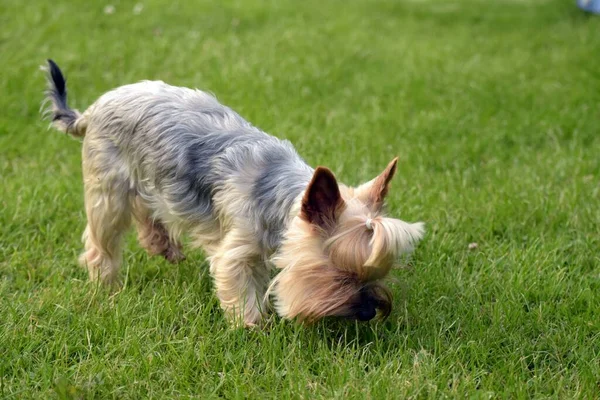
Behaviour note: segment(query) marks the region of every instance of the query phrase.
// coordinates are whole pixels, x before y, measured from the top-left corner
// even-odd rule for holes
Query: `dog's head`
[[[378,177],[356,188],[339,185],[331,171],[322,167],[317,168],[303,195],[298,214],[291,223],[280,249],[272,260],[281,271],[274,280],[270,290],[273,295],[278,314],[287,318],[297,318],[304,321],[312,321],[329,316],[343,317],[366,321],[375,317],[378,311],[384,317],[391,312],[391,295],[381,281],[388,274],[399,254],[410,251],[421,238],[424,232],[423,223],[409,223],[399,220],[385,217],[382,210],[391,180],[396,170],[397,159],[394,159]]]

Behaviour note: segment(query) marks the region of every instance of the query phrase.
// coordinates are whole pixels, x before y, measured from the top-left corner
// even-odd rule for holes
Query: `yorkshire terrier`
[[[104,94],[82,114],[68,107],[65,77],[53,60],[48,60],[48,98],[54,127],[83,140],[82,158],[87,224],[83,237],[85,248],[79,262],[88,268],[90,279],[109,284],[117,283],[122,254],[121,241],[133,218],[141,245],[152,255],[161,255],[174,264],[184,258],[179,239],[185,231],[207,254],[218,297],[227,317],[236,324],[248,326],[259,324],[264,316],[269,298],[273,297],[275,310],[281,317],[311,322],[329,315],[367,321],[378,315],[386,317],[391,311],[391,295],[382,282],[401,253],[411,251],[424,234],[423,223],[410,223],[386,217],[383,212],[384,201],[398,164],[394,158],[379,176],[355,188],[339,184],[331,171],[324,167],[311,168],[297,153],[291,143],[266,134],[206,92],[168,85],[161,81],[146,81],[119,87]],[[271,264],[279,273],[271,280]]]

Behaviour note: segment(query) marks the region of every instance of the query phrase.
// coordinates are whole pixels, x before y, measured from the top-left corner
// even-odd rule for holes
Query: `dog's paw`
[[[186,257],[179,246],[174,244],[171,244],[163,253],[164,258],[169,262],[173,264],[176,264],[185,260],[187,258]]]

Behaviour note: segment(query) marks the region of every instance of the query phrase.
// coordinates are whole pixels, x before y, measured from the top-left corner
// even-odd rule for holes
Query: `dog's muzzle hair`
[[[91,279],[118,285],[122,238],[133,222],[138,232],[139,243],[151,254],[163,256],[172,263],[184,259],[180,238],[185,233],[207,254],[218,297],[225,314],[233,323],[248,326],[259,324],[268,310],[267,303],[271,298],[278,315],[307,322],[333,316],[368,321],[379,315],[386,318],[391,312],[392,296],[382,283],[400,254],[411,251],[424,234],[423,223],[409,223],[386,216],[383,205],[397,167],[397,159],[392,160],[380,175],[356,188],[340,184],[328,168],[308,166],[289,142],[266,134],[205,92],[148,81],[122,86],[106,93],[82,113],[68,107],[65,78],[58,66],[49,60],[47,100],[53,127],[83,140],[83,171],[87,225],[84,232],[85,249],[80,258]],[[271,266],[279,273],[271,280]]]

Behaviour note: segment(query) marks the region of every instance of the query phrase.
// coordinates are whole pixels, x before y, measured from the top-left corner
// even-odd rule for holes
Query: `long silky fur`
[[[183,259],[179,238],[185,233],[191,235],[193,245],[202,247],[207,254],[218,297],[228,317],[248,326],[260,323],[266,309],[264,299],[273,293],[275,308],[282,317],[314,320],[330,315],[351,316],[353,307],[366,292],[386,310],[392,299],[379,281],[386,276],[396,255],[410,250],[423,233],[422,224],[410,224],[386,217],[380,208],[396,168],[397,158],[376,178],[356,188],[338,185],[332,173],[323,168],[312,169],[297,153],[292,144],[267,134],[204,91],[172,86],[160,81],[146,81],[119,87],[104,94],[81,114],[67,105],[66,79],[55,62],[49,60],[47,97],[54,127],[83,140],[83,170],[87,224],[84,235],[85,249],[79,258],[92,278],[110,284],[118,282],[122,239],[133,219],[143,248],[172,262]],[[307,221],[303,202],[310,183],[318,173],[323,173],[339,202],[326,217]],[[307,196],[316,206],[328,196]],[[279,273],[269,285],[270,269],[273,264]],[[366,219],[373,219],[373,230],[366,229]],[[316,221],[328,221],[326,226],[316,226]]]

